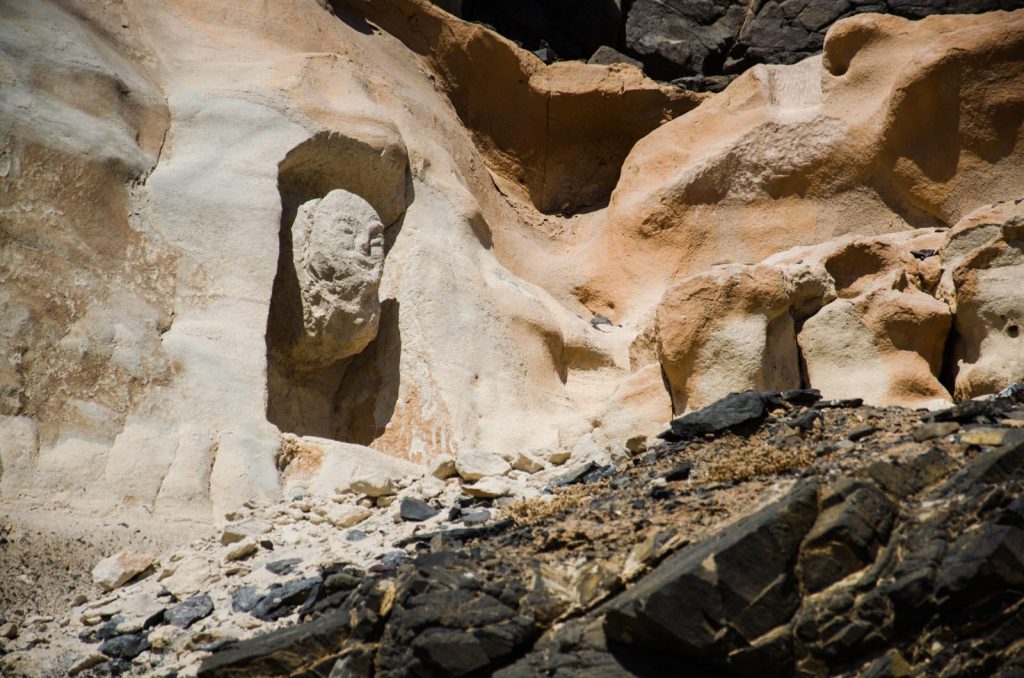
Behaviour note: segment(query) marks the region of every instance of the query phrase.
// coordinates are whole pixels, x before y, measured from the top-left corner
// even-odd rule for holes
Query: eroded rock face
[[[1024,15],[1019,13],[970,16],[934,16],[914,22],[886,15],[863,15],[839,21],[829,31],[822,58],[812,57],[790,67],[757,65],[697,109],[658,128],[635,145],[625,161],[602,228],[587,250],[615,254],[621,266],[612,269],[595,260],[578,288],[589,309],[615,319],[641,316],[669,284],[666,270],[682,278],[724,261],[755,261],[791,247],[823,242],[848,234],[889,232],[926,227],[948,227],[976,208],[1015,195],[1024,179],[1020,136],[1015,132],[1024,106],[1018,80],[1024,76]]]
[[[3,211],[12,246],[3,248],[2,309],[0,388],[4,496],[43,502],[58,494],[94,507],[208,518],[252,498],[271,500],[312,480],[330,491],[338,486],[324,469],[345,473],[373,450],[417,463],[474,449],[605,465],[630,437],[660,431],[672,410],[660,373],[664,366],[680,412],[733,388],[796,386],[802,335],[807,371],[826,390],[870,385],[880,401],[919,404],[942,395],[935,355],[946,314],[930,300],[931,264],[860,249],[814,266],[767,263],[766,281],[732,286],[718,262],[756,262],[773,253],[855,234],[945,225],[982,204],[1007,197],[1022,184],[1019,144],[1021,14],[930,19],[914,24],[890,17],[859,17],[834,26],[822,55],[791,67],[759,66],[714,98],[655,83],[630,64],[545,63],[485,28],[460,21],[423,0],[309,2],[286,0],[268,6],[122,3],[114,13],[74,0],[12,8],[0,34],[14,95],[4,100]],[[822,322],[833,312],[865,355],[846,371]],[[337,441],[339,454],[292,456],[282,432]],[[336,189],[364,199],[380,221],[361,206],[330,212]],[[692,299],[707,318],[674,327]],[[665,289],[677,283],[679,296],[654,313]],[[374,239],[382,233],[387,259],[377,267]],[[859,375],[851,382],[827,382],[838,372]]]
[[[873,403],[918,406],[948,401],[951,396],[939,380],[943,365],[943,352],[950,326],[951,311],[946,303],[933,295],[940,273],[940,258],[934,254],[944,234],[930,229],[874,238],[847,238],[831,243],[783,252],[753,266],[720,266],[681,281],[669,289],[659,307],[657,328],[659,357],[673,396],[675,412],[701,407],[733,391],[795,389],[802,385],[818,389],[829,399],[855,395]]]
[[[1020,290],[1024,278],[1024,203],[1019,199],[980,209],[967,216],[950,231],[942,247],[942,254],[946,267],[943,273],[941,293],[955,311],[956,336],[954,345],[956,374],[954,395],[958,398],[970,398],[1002,388],[1002,384],[1024,380],[1024,296]]]
[[[679,412],[711,402],[726,393],[748,389],[769,390],[792,388],[801,382],[793,323],[789,310],[793,296],[792,283],[783,271],[773,267],[736,265],[720,267],[680,282],[667,290],[658,310],[657,329],[659,357],[672,392],[673,411]]]
[[[309,201],[300,206],[291,230],[293,260],[302,306],[302,333],[295,338],[289,352],[294,365],[301,370],[325,367],[362,351],[376,335],[380,316],[379,289],[384,259],[382,222],[373,207],[360,197],[337,188],[321,199]]]

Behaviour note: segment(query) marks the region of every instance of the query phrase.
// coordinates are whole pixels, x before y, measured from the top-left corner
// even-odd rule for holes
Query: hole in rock
[[[399,305],[396,300],[380,299],[378,287],[384,259],[401,226],[410,185],[404,149],[359,140],[332,133],[322,133],[291,150],[279,166],[278,187],[282,206],[277,274],[274,281],[267,326],[267,418],[283,431],[369,445],[382,432],[392,416],[397,399],[401,342],[399,335]]]
[[[1006,329],[1006,333],[1009,337],[1013,338],[1017,338],[1019,335],[1019,326],[1015,325],[1009,325]]]
[[[885,247],[872,243],[859,243],[855,242],[841,249],[824,263],[827,272],[833,277],[837,294],[843,298],[856,296],[865,283],[862,279],[869,278],[885,271],[892,265],[889,253]]]

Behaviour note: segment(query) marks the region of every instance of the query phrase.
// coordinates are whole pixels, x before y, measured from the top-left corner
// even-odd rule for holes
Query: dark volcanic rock
[[[321,568],[325,584],[296,586],[289,610],[306,594],[297,625],[219,650],[204,662],[200,675],[375,675],[386,676],[497,675],[503,678],[553,675],[821,676],[826,675],[1012,675],[1024,666],[1019,645],[1024,632],[1024,444],[1011,434],[1000,447],[971,445],[956,436],[915,442],[920,415],[899,408],[821,411],[813,394],[746,394],[738,407],[741,436],[728,428],[706,439],[702,433],[681,445],[663,444],[616,467],[612,482],[565,489],[555,512],[494,528],[439,531],[402,540],[416,546],[388,567],[361,573],[344,564]],[[711,481],[707,463],[775,449],[777,432],[812,412],[794,443],[813,459],[759,479]],[[1016,407],[1016,395],[959,408],[952,415],[998,429],[1004,407]],[[842,440],[855,425],[870,420],[876,431],[858,444],[811,453],[827,441]],[[690,469],[687,483],[670,487],[654,480],[685,475],[676,469]],[[768,408],[786,408],[786,418],[768,419]],[[653,484],[665,491],[658,502],[646,497]],[[773,503],[760,505],[764,492],[782,493]]]
[[[147,635],[144,633],[134,633],[115,636],[106,640],[100,645],[99,650],[101,653],[109,657],[121,659],[133,659],[150,647]]]
[[[602,45],[615,45],[619,34],[622,20],[619,3],[611,0],[484,0],[462,0],[461,17],[467,20],[481,22],[491,26],[500,33],[531,51],[542,49],[548,44],[563,59],[586,59]]]
[[[783,499],[728,527],[710,539],[683,549],[669,558],[633,588],[610,603],[603,628],[610,639],[623,643],[663,650],[667,647],[679,653],[705,656],[714,653],[725,654],[759,637],[787,620],[800,604],[792,569],[801,541],[813,524],[818,510],[818,489],[816,483],[809,482],[800,486]],[[722,634],[717,630],[730,627],[734,633]]]
[[[253,586],[244,586],[236,590],[232,595],[232,610],[236,612],[249,612],[257,605],[261,598],[257,587]]]
[[[282,585],[272,585],[267,594],[251,609],[250,614],[258,619],[275,620],[288,615],[295,611],[295,608],[313,600],[319,595],[323,580],[319,577],[311,577],[290,581]]]
[[[616,64],[628,64],[643,69],[643,64],[639,61],[629,57],[609,46],[603,45],[596,50],[586,63],[591,64],[609,65]],[[595,323],[596,317],[590,321],[596,327]],[[606,323],[598,323],[601,324],[612,324],[606,319]]]
[[[778,393],[770,392],[747,391],[742,393],[733,393],[705,407],[673,420],[670,425],[670,430],[660,434],[661,438],[670,441],[679,441],[697,437],[707,434],[717,434],[732,430],[740,431],[753,429],[760,425],[768,415],[770,407],[783,406]]]
[[[291,671],[307,665],[311,657],[335,655],[348,631],[348,609],[338,609],[311,622],[293,627],[289,627],[255,638],[239,642],[231,647],[214,653],[202,663],[198,675],[208,677],[221,676],[288,675]]]
[[[798,566],[803,590],[810,594],[823,589],[851,573],[862,569],[874,560],[880,547],[886,543],[892,526],[896,506],[881,489],[869,482],[846,478],[835,483],[823,493],[821,505],[822,511],[803,543]]]
[[[724,63],[746,18],[747,3],[727,0],[714,0],[710,2],[690,2],[686,0],[635,0],[628,14],[625,32],[627,47],[639,56],[652,76],[666,80],[683,76],[719,74],[723,72]]]
[[[401,500],[400,507],[400,515],[403,520],[415,522],[420,522],[436,516],[440,511],[421,500],[410,497],[406,497]]]
[[[1024,6],[1020,0],[881,0],[873,1],[823,0],[769,0],[753,3],[742,0],[710,0],[702,3],[689,0],[635,0],[629,10],[625,26],[625,46],[642,60],[649,75],[666,80],[724,74],[737,74],[756,63],[792,64],[821,51],[826,30],[839,19],[865,12],[890,13],[910,18],[947,13],[977,13]]]
[[[202,593],[193,596],[179,604],[167,609],[164,614],[164,622],[183,628],[187,628],[197,621],[211,614],[214,608],[213,602],[208,594]]]
[[[385,582],[366,580],[335,606],[315,619],[293,626],[286,627],[238,643],[214,653],[201,664],[198,675],[206,677],[221,676],[293,675],[300,669],[308,672],[300,675],[328,676],[343,644],[355,646],[366,640],[379,636],[384,595],[393,589]]]

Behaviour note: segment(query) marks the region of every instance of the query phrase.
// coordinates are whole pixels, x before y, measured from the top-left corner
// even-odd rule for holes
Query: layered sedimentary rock
[[[867,234],[952,225],[977,207],[1016,196],[1022,177],[1019,128],[1024,106],[1018,82],[1022,75],[1022,20],[1020,13],[960,17],[933,16],[913,23],[891,16],[859,16],[840,22],[829,31],[821,61],[814,57],[790,67],[758,65],[746,72],[723,92],[690,113],[663,126],[636,144],[625,162],[603,224],[588,245],[589,275],[579,283],[579,294],[593,310],[613,318],[627,318],[657,302],[667,284],[721,262],[754,262],[789,247],[827,241],[851,233]],[[620,266],[608,268],[596,253],[616,253]]]
[[[658,307],[656,333],[658,354],[677,412],[704,406],[732,391],[814,387],[831,399],[854,393],[872,403],[921,407],[994,392],[1004,385],[1024,378],[1019,340],[1022,312],[1018,284],[1020,280],[1020,199],[984,207],[966,216],[947,232],[928,228],[876,237],[848,237],[820,245],[793,249],[770,257],[756,265],[719,265],[669,287]]]
[[[56,495],[83,506],[206,519],[252,498],[269,501],[317,476],[316,439],[334,440],[339,454],[372,456],[369,448],[416,463],[472,451],[603,462],[630,437],[657,432],[672,415],[736,388],[818,385],[825,393],[914,405],[989,389],[1013,375],[1011,315],[998,299],[1001,281],[1017,269],[1015,225],[977,244],[969,227],[955,232],[940,259],[963,257],[936,298],[931,259],[914,257],[910,234],[898,248],[878,234],[946,227],[980,206],[1020,196],[1024,18],[1020,13],[908,20],[867,15],[840,22],[829,31],[823,54],[792,66],[757,66],[713,98],[658,84],[628,64],[545,63],[505,38],[420,0],[296,0],[264,6],[128,2],[109,7],[77,2],[5,3],[0,38],[9,94],[0,102],[3,239],[0,459],[4,497],[44,502]],[[945,329],[960,310],[984,318],[984,336],[957,329],[957,372],[942,351]],[[760,262],[781,251],[822,244],[817,272],[800,279],[799,262]]]

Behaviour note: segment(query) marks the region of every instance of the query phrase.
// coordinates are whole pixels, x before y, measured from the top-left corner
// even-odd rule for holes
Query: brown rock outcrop
[[[977,210],[964,218],[949,232],[942,247],[945,268],[941,285],[941,293],[955,311],[955,332],[952,349],[954,364],[949,366],[955,373],[954,395],[958,398],[969,398],[999,390],[1009,383],[1024,380],[1024,222],[1024,201],[1017,199]]]
[[[698,109],[657,129],[636,144],[624,164],[601,231],[590,245],[589,275],[579,288],[593,310],[616,318],[639,312],[657,301],[668,280],[697,272],[723,260],[752,262],[792,246],[825,241],[849,233],[870,233],[949,225],[977,207],[1012,195],[1024,181],[1020,129],[1024,113],[1024,11],[968,16],[936,16],[913,22],[891,16],[863,15],[838,22],[829,30],[822,58],[813,57],[792,67],[755,66]],[[597,252],[617,254],[620,266],[606,267]]]
[[[944,237],[939,231],[927,230],[869,238],[843,238],[836,242],[791,250],[774,256],[755,266],[721,266],[685,279],[668,289],[658,309],[657,330],[658,356],[670,387],[675,412],[701,407],[733,391],[793,389],[804,385],[819,389],[825,398],[841,398],[854,394],[873,403],[918,406],[947,401],[950,396],[939,380],[951,316],[947,304],[931,295],[938,280],[938,258],[933,253]],[[913,252],[932,254],[919,261]]]
[[[517,48],[511,41],[477,24],[465,23],[423,0],[335,0],[335,10],[343,17],[355,10],[426,58],[462,121],[471,131],[494,171],[513,183],[502,188],[515,192],[517,183],[540,212],[568,212],[605,204],[619,176],[622,161],[636,142],[661,124],[695,107],[705,96],[652,82],[637,68],[622,64],[598,65],[562,61],[547,67],[535,55]]]

